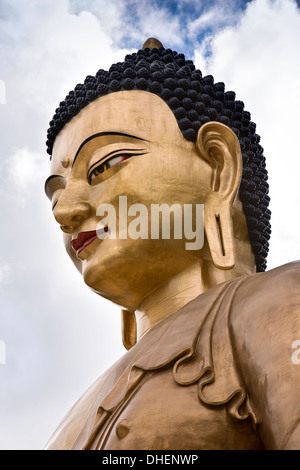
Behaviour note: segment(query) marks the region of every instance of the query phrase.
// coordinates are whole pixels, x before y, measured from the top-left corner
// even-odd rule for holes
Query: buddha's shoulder
[[[276,330],[278,336],[281,333],[296,331],[300,333],[300,261],[295,261],[262,273],[251,275],[245,278],[236,291],[232,304],[231,313],[231,323],[234,333],[243,336],[249,336],[252,332],[256,337],[268,335],[273,335]]]
[[[268,271],[248,276],[244,278],[244,282],[242,282],[236,292],[234,300],[234,307],[238,307],[244,311],[248,308],[252,311],[258,308],[272,306],[286,305],[291,303],[296,298],[300,296],[300,261],[296,261],[278,267]]]

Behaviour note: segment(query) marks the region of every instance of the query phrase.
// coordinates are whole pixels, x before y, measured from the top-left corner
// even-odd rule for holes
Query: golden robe
[[[91,386],[68,413],[47,444],[46,449],[142,450],[261,449],[300,449],[300,365],[293,358],[295,340],[300,340],[300,262],[294,262],[267,272],[241,277],[218,285],[197,297],[175,313],[157,324],[131,349]]]

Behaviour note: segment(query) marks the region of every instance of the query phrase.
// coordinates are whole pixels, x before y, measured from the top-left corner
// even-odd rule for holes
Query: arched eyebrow
[[[51,201],[52,197],[52,196],[54,192],[58,189],[64,189],[65,187],[65,178],[61,175],[55,175],[55,174],[50,176],[46,179],[44,189],[47,196]]]
[[[90,141],[95,138],[103,136],[113,135],[118,136],[127,137],[146,142],[150,142],[148,140],[135,136],[129,134],[118,132],[113,132],[109,131],[111,132],[104,132],[98,133],[88,137],[84,142],[82,142],[77,151],[73,161],[72,166],[73,167],[78,156],[84,146]]]
[[[50,176],[46,179],[44,188],[46,193],[47,197],[51,200],[53,193],[58,189],[64,189],[66,184],[65,178],[61,175],[54,174]],[[89,136],[86,140],[82,142],[78,149],[76,153],[72,165],[72,169],[74,165],[76,160],[76,159],[80,153],[83,147],[90,141],[98,137],[112,135],[124,137],[128,137],[134,139],[146,142],[150,142],[148,140],[132,135],[124,133],[118,132],[109,131],[107,132],[102,132]]]

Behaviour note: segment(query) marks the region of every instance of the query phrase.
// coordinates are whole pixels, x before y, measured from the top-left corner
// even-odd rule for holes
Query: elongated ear
[[[211,192],[204,206],[204,226],[209,248],[213,262],[218,269],[230,269],[234,267],[235,263],[235,248],[233,226],[231,213],[232,209],[232,205],[237,193],[240,184],[242,168],[242,159],[240,147],[238,139],[234,132],[226,125],[216,122],[210,122],[205,124],[199,129],[197,137],[197,147],[202,157],[207,160],[211,167],[212,171]]]
[[[124,347],[128,350],[132,348],[136,343],[137,337],[137,333],[135,313],[128,310],[126,310],[122,309],[121,314],[122,314],[121,321],[122,335],[122,339]]]

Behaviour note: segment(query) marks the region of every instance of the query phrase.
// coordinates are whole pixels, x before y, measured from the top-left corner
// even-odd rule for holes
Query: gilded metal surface
[[[64,159],[61,163],[64,168],[67,168],[69,166],[70,162],[69,158],[65,158],[67,159]]]
[[[294,263],[266,273],[255,274],[255,265],[241,204],[237,195],[241,177],[241,151],[235,134],[225,125],[213,122],[202,125],[195,144],[185,140],[170,109],[159,97],[143,91],[121,91],[102,97],[90,104],[68,123],[56,138],[51,167],[52,178],[48,190],[55,218],[63,231],[67,250],[87,285],[98,294],[120,305],[123,310],[123,336],[127,354],[94,384],[71,411],[48,443],[47,448],[133,449],[138,448],[175,449],[193,449],[300,448],[299,413],[300,365],[296,366],[291,359],[291,344],[300,337],[299,290],[299,263]],[[142,204],[151,212],[151,204],[204,204],[205,241],[201,249],[187,252],[183,239],[96,239],[77,255],[70,244],[83,232],[95,231],[98,223],[97,208],[102,204],[118,205],[119,197],[126,195],[128,205]],[[90,178],[92,169],[110,156],[127,154],[131,157]],[[71,162],[67,167],[63,163],[67,158]],[[117,220],[118,230],[122,221]]]
[[[142,47],[142,49],[148,48],[150,49],[154,48],[158,48],[163,47],[163,45],[160,41],[155,38],[148,38],[145,42]]]

